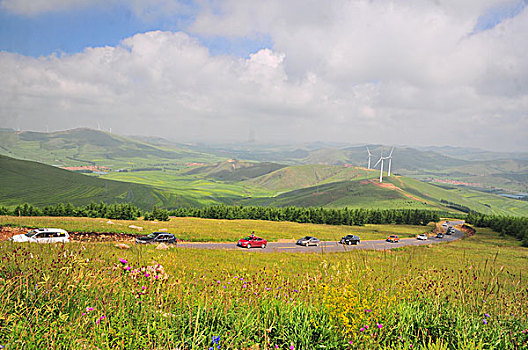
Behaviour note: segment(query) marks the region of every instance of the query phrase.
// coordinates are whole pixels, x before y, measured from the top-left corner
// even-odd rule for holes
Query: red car
[[[248,248],[256,247],[265,248],[267,244],[267,240],[264,239],[256,236],[249,236],[238,241],[237,246],[241,247]]]

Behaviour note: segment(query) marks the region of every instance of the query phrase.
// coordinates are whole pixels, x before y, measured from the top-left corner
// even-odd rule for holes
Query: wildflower
[[[147,288],[144,286],[142,286],[142,290],[145,290]]]
[[[383,325],[381,324],[377,324],[377,327],[380,329],[382,329]]]
[[[528,329],[526,329],[521,332],[524,334],[528,333]]]
[[[490,315],[486,313],[483,315],[487,318],[491,317],[490,316]]]
[[[131,266],[125,266],[125,270],[128,271],[132,270],[131,269]]]
[[[120,258],[119,260],[123,265],[127,264],[127,260],[123,258]]]
[[[487,324],[488,323],[487,319],[483,319],[483,324]]]
[[[103,314],[102,316],[98,318],[96,322],[98,326],[100,323],[100,321],[104,320],[106,318]]]
[[[214,350],[215,345],[216,345],[216,349],[220,349],[220,343],[219,345],[220,340],[220,336],[212,336],[211,344],[212,346],[208,349],[210,350]]]
[[[85,311],[86,309],[86,312],[88,312],[96,310],[92,307],[86,307]]]
[[[349,341],[349,344],[352,345],[354,343],[351,341]]]
[[[150,275],[147,271],[144,276],[145,276],[147,279]]]
[[[290,350],[294,350],[295,348],[292,342],[289,348]]]
[[[360,332],[366,331],[365,330],[365,329],[363,326],[361,329],[360,327]]]

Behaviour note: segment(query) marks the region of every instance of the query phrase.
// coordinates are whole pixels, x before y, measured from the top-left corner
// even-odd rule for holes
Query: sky
[[[496,151],[528,151],[528,0],[254,0],[0,0],[0,127],[22,130],[53,131],[84,127],[106,130],[122,135],[139,135],[163,137],[180,142],[243,142],[253,139],[258,143],[278,143],[335,142],[476,147]]]

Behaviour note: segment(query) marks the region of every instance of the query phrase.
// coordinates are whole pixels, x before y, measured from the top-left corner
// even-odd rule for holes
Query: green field
[[[150,209],[155,205],[172,207],[183,204],[176,194],[165,191],[149,186],[102,179],[97,178],[60,169],[50,166],[34,162],[18,160],[0,155],[0,205],[9,206],[14,206],[25,203],[29,203],[38,206],[43,206],[61,203],[71,203],[75,205],[84,205],[93,202],[119,203],[128,202],[141,208]]]
[[[160,251],[151,246],[133,246],[128,250],[119,250],[109,243],[73,243],[66,245],[37,245],[0,242],[0,293],[6,297],[0,307],[0,343],[8,348],[99,349],[251,349],[447,349],[528,349],[528,282],[524,275],[528,253],[518,242],[484,229],[477,229],[477,234],[454,242],[429,246],[399,248],[391,251],[353,251],[329,254],[269,253],[175,249]],[[215,225],[211,219],[212,227],[201,221],[196,230],[205,234]],[[79,221],[77,227],[89,230],[92,224]],[[374,228],[364,230],[363,235],[377,235]],[[263,227],[275,223],[262,222]]]

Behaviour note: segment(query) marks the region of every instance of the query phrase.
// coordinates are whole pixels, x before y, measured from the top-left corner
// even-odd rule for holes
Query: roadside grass
[[[134,246],[127,250],[118,250],[111,243],[54,245],[15,244],[0,241],[0,294],[6,297],[0,305],[0,344],[7,348],[110,349],[278,349],[528,349],[528,281],[521,275],[528,259],[528,249],[519,247],[518,242],[478,228],[476,235],[459,241],[431,246],[408,247],[394,251],[350,251],[345,253],[317,254],[258,253],[242,251],[218,251],[183,249],[157,250],[151,246]]]
[[[62,228],[68,231],[83,232],[105,232],[143,234],[161,230],[165,230],[176,235],[176,237],[185,241],[204,242],[235,242],[254,231],[256,235],[261,236],[270,241],[276,241],[280,239],[295,240],[307,235],[316,237],[322,240],[337,240],[348,234],[355,234],[360,236],[362,240],[384,239],[391,234],[396,234],[402,237],[413,237],[421,233],[430,232],[434,227],[434,223],[427,226],[403,225],[376,225],[354,226],[338,226],[315,224],[304,224],[288,222],[279,222],[255,220],[220,220],[182,217],[172,218],[166,222],[155,222],[139,220],[112,220],[97,218],[58,217],[26,217],[0,216],[0,226],[37,227],[53,227]],[[143,227],[142,232],[128,226],[134,226]]]

